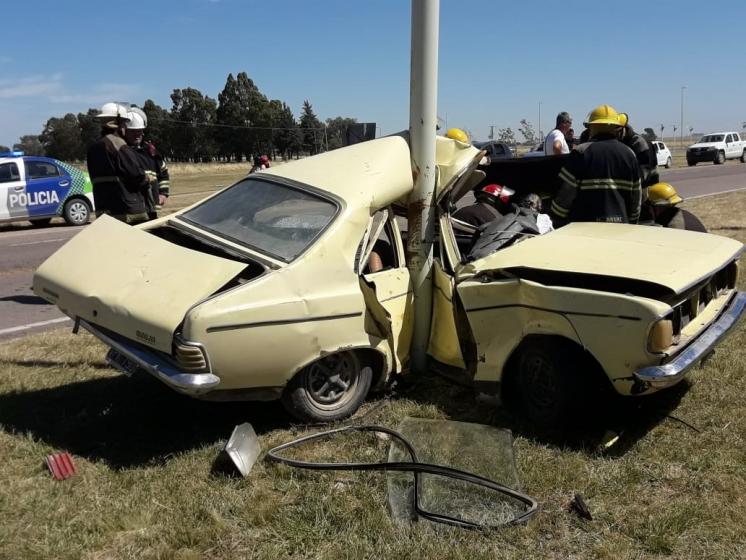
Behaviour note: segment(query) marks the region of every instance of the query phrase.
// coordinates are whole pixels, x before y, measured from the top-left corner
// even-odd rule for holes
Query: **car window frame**
[[[26,174],[26,180],[41,180],[52,179],[60,177],[63,175],[59,166],[55,165],[54,163],[38,159],[26,159],[24,162],[24,167]],[[50,167],[56,171],[55,175],[34,176],[31,172],[31,164],[36,165],[42,165]]]
[[[17,162],[13,161],[6,162],[0,163],[0,167],[4,166],[8,166],[12,170],[14,166],[16,172],[14,177],[12,171],[9,179],[5,180],[5,179],[0,178],[0,184],[10,183],[15,182],[21,181],[20,169],[19,168]]]

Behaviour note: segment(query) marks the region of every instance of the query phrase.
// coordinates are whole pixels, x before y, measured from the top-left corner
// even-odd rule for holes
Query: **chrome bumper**
[[[180,372],[172,363],[165,360],[155,352],[112,333],[106,332],[102,329],[83,320],[78,318],[75,324],[81,326],[90,332],[100,340],[123,355],[130,360],[134,362],[141,368],[178,392],[193,396],[200,395],[209,392],[219,385],[221,379],[212,373],[202,373],[196,374]]]
[[[639,370],[634,373],[635,378],[650,385],[655,388],[664,388],[676,384],[681,380],[688,370],[705,357],[739,320],[746,306],[746,292],[736,292],[728,306],[716,321],[712,324],[692,343],[669,363],[663,365],[646,367]]]

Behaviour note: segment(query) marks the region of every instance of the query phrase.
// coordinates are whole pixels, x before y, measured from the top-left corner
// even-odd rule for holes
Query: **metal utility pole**
[[[408,224],[407,261],[414,293],[414,325],[411,352],[411,369],[415,372],[424,372],[427,365],[427,347],[429,339],[432,308],[432,248],[435,229],[435,210],[433,204],[436,174],[435,158],[436,144],[439,19],[439,0],[412,0],[411,27],[410,114],[410,148],[414,187],[408,206]]]
[[[684,91],[688,86],[681,86],[681,104],[680,137],[680,146],[683,147],[683,142],[684,120]]]
[[[543,137],[541,125],[541,109],[542,103],[540,100],[538,103],[538,116],[537,131],[540,137],[541,137],[540,140],[543,140]]]

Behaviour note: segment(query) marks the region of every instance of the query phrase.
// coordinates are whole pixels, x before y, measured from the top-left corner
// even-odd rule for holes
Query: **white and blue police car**
[[[88,222],[91,214],[94,210],[92,187],[89,175],[69,164],[52,158],[36,156],[25,156],[22,151],[0,153],[0,223],[28,220],[35,224],[46,225],[55,217],[60,216],[70,225],[82,225]]]

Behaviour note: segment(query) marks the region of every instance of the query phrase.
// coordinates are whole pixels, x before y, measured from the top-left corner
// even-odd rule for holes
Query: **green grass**
[[[373,396],[352,421],[395,426],[406,416],[488,423],[514,430],[517,467],[524,490],[539,500],[542,511],[526,525],[485,534],[462,531],[439,531],[422,524],[399,528],[388,518],[384,475],[304,472],[259,461],[246,480],[212,475],[210,466],[235,425],[248,420],[254,425],[264,450],[316,429],[293,425],[277,403],[206,403],[179,396],[151,378],[128,379],[107,368],[103,361],[105,348],[88,334],[74,335],[63,329],[0,344],[0,558],[181,559],[212,558],[630,558],[746,558],[746,523],[746,329],[742,323],[704,366],[691,372],[684,384],[649,398],[610,401],[605,414],[589,419],[586,429],[560,442],[531,433],[492,404],[476,400],[471,392],[434,375],[410,376],[394,396]],[[746,193],[734,193],[686,203],[715,232],[746,241],[742,217],[746,211]],[[376,438],[321,445],[309,452],[316,457],[384,458],[387,443]],[[42,462],[47,454],[63,450],[73,453],[79,473],[68,481],[54,482]],[[577,491],[585,497],[595,520],[582,522],[562,505]],[[600,445],[608,429],[621,436],[607,451]]]

